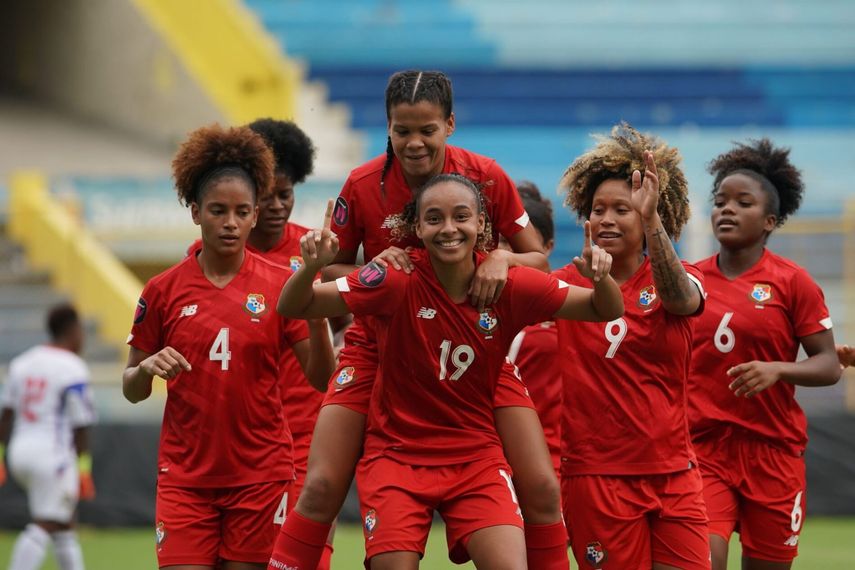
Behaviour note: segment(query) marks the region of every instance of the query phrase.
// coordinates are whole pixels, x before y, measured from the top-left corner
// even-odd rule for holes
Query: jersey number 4
[[[229,371],[229,362],[231,358],[231,353],[229,349],[229,329],[225,327],[220,329],[209,351],[209,359],[213,361],[219,361],[221,366],[222,371]]]
[[[452,363],[456,369],[451,375],[449,379],[453,381],[458,381],[474,361],[475,356],[474,351],[470,345],[459,345],[452,350],[452,345],[451,341],[446,339],[440,345],[441,350],[440,359],[440,370],[439,381],[445,381],[448,374],[447,364],[450,354]]]

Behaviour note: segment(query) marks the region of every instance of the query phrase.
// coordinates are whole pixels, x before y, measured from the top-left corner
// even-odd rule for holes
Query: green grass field
[[[154,552],[154,531],[147,529],[117,529],[113,530],[85,528],[80,533],[87,570],[150,570],[156,568]],[[855,567],[855,518],[808,518],[800,542],[800,555],[793,568],[833,570],[849,570]],[[357,526],[344,526],[339,528],[336,537],[336,550],[333,560],[333,570],[360,570],[363,550],[361,528]],[[421,566],[423,570],[442,570],[456,568],[475,568],[470,564],[457,567],[447,560],[443,528],[435,527],[431,535],[425,558]],[[9,532],[0,532],[0,567],[6,566],[16,534]],[[730,569],[739,569],[738,539],[734,539],[731,546]],[[56,570],[54,559],[50,555],[44,570]]]

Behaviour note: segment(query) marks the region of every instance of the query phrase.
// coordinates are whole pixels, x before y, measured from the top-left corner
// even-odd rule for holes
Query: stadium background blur
[[[711,178],[704,165],[734,141],[763,135],[792,148],[793,162],[803,170],[808,193],[800,212],[771,238],[770,248],[806,267],[825,290],[837,341],[855,344],[855,196],[850,181],[855,160],[855,4],[849,0],[672,0],[592,2],[580,0],[244,0],[8,0],[3,7],[6,25],[0,40],[0,383],[10,358],[43,339],[44,309],[61,298],[73,300],[88,318],[89,342],[85,356],[92,368],[101,423],[94,434],[94,472],[99,498],[81,508],[86,559],[97,549],[141,561],[118,537],[138,536],[153,565],[153,501],[157,439],[165,391],[134,407],[121,399],[120,380],[133,308],[144,280],[177,261],[199,231],[176,200],[169,177],[170,156],[187,132],[206,123],[242,124],[263,116],[296,119],[318,148],[316,173],[298,189],[292,221],[314,226],[327,198],[336,196],[349,170],[386,148],[383,91],[389,74],[403,68],[441,69],[452,77],[458,130],[449,142],[495,158],[515,180],[533,180],[555,204],[557,232],[553,266],[563,265],[580,249],[581,231],[555,192],[558,179],[571,160],[592,144],[589,133],[604,131],[621,119],[656,133],[681,150],[692,193],[693,218],[678,247],[685,259],[698,260],[714,251],[708,219]],[[810,421],[808,522],[802,548],[821,557],[795,562],[802,567],[855,560],[853,519],[810,520],[812,516],[855,516],[855,375],[851,369],[836,387],[798,391]],[[0,488],[0,527],[20,528],[27,519],[22,492],[10,484]],[[359,568],[359,528],[343,530],[336,567]],[[5,564],[11,542],[0,533],[0,564]],[[131,568],[119,559],[90,568]],[[348,521],[359,517],[351,501],[344,515]],[[145,527],[126,535],[109,529]],[[433,559],[445,558],[439,545]]]

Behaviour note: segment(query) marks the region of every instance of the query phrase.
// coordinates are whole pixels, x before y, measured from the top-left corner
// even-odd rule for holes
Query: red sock
[[[315,522],[301,515],[293,509],[288,515],[277,538],[268,566],[268,570],[316,570],[324,550],[329,532],[332,525]]]
[[[324,547],[323,553],[317,567],[317,570],[331,570],[331,559],[333,552],[333,545],[327,542]]]
[[[551,524],[541,525],[525,524],[525,534],[528,568],[543,570],[568,570],[570,566],[567,549],[568,535],[563,521]]]

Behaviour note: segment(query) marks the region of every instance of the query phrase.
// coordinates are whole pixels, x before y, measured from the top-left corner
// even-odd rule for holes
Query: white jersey
[[[70,351],[50,346],[37,346],[28,350],[11,361],[8,378],[0,398],[0,407],[12,409],[16,415],[10,443],[26,441],[43,449],[48,448],[55,452],[60,453],[73,450],[72,431],[76,428],[91,425],[96,420],[89,385],[90,373],[82,358]]]

